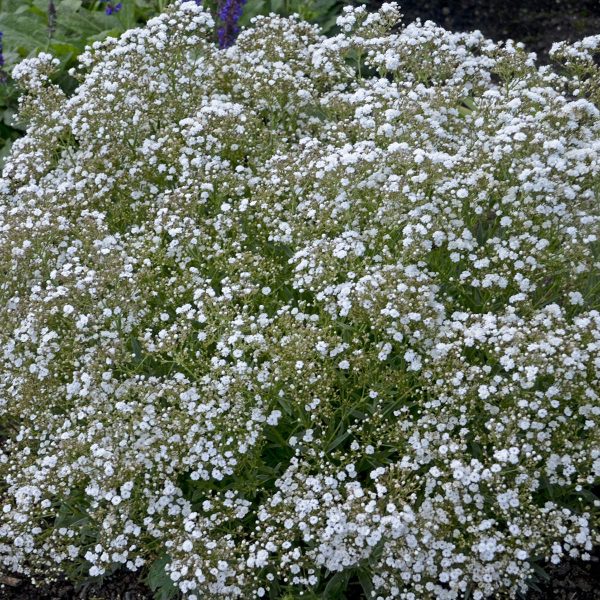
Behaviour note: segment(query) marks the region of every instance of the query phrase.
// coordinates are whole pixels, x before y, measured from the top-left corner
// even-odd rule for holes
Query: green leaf
[[[142,347],[139,341],[136,337],[132,336],[129,341],[131,351],[133,355],[133,360],[135,364],[140,364],[143,359]]]
[[[95,35],[90,36],[85,40],[86,45],[91,45],[95,41],[103,41],[109,37],[117,38],[123,33],[122,29],[118,28],[114,28],[109,30],[105,30]]]
[[[252,18],[258,15],[263,14],[268,11],[265,10],[266,2],[265,0],[257,0],[256,2],[248,3],[245,8],[241,18],[240,19],[240,24],[243,26],[247,26]]]
[[[76,39],[83,47],[83,41],[89,37],[114,28],[119,24],[115,19],[108,16],[103,13],[94,12],[86,9],[80,9],[78,12],[66,11],[58,16],[58,24],[62,33],[65,29],[67,33],[76,34]]]
[[[350,576],[349,571],[342,571],[334,574],[332,578],[328,582],[324,590],[323,595],[323,600],[339,600],[347,587]]]
[[[49,49],[55,56],[68,60],[72,59],[80,53],[81,49],[74,45],[66,42],[54,41],[50,43]]]
[[[549,581],[551,578],[550,574],[548,574],[546,570],[538,564],[532,562],[531,566],[533,571],[537,578],[538,578],[543,581]]]
[[[360,583],[366,598],[370,598],[373,590],[373,586],[371,577],[369,576],[367,572],[363,570],[359,570],[357,574]]]
[[[284,0],[271,0],[271,11],[276,13],[280,13],[283,11],[284,5]]]
[[[28,12],[37,17],[47,20],[47,11],[38,7],[34,5],[33,5],[29,7],[28,6],[27,11],[20,11],[23,12]]]
[[[460,103],[458,107],[458,111],[462,116],[466,116],[474,112],[477,108],[473,98],[468,96],[463,96],[465,97],[460,98]]]
[[[89,517],[84,507],[78,505],[78,498],[69,497],[68,500],[61,503],[55,519],[55,528],[65,527],[69,527],[73,528],[85,525],[89,522]]]
[[[32,6],[28,6],[24,4],[23,4],[19,6],[13,11],[12,11],[15,15],[20,14],[27,13],[25,12],[30,12],[32,8]]]
[[[16,120],[17,114],[18,116],[18,111],[13,107],[8,106],[3,112],[2,115],[2,122],[12,128],[24,131],[24,127],[23,129]]]
[[[328,453],[332,451],[346,440],[351,434],[349,431],[343,431],[342,433],[335,438],[327,448],[326,451]]]
[[[591,491],[589,490],[583,489],[577,493],[583,498],[589,502],[593,503],[598,501],[599,500],[598,496]]]
[[[68,11],[75,12],[82,8],[82,0],[61,0],[57,7],[57,13],[59,14],[64,11]]]
[[[291,406],[288,400],[282,397],[278,397],[278,403],[286,414],[289,416],[293,414],[293,411]]]
[[[46,29],[41,30],[39,24],[39,19],[30,15],[14,15],[0,14],[0,28],[4,33],[4,44],[7,49],[15,49],[21,54],[30,55],[35,49],[45,48],[48,40]]]
[[[350,415],[358,419],[364,420],[368,418],[368,416],[365,412],[357,410],[358,409],[351,409],[349,412]]]
[[[0,169],[2,169],[9,154],[13,143],[12,139],[5,140],[3,145],[0,149]]]
[[[146,582],[154,594],[155,600],[169,600],[177,595],[177,591],[173,582],[167,574],[165,570],[166,565],[171,562],[171,557],[165,554],[160,557],[153,562],[148,571],[146,578]]]
[[[0,4],[1,6],[2,12],[7,14],[14,13],[21,8],[27,8],[27,4],[24,4],[23,0],[1,0]]]
[[[123,5],[121,10],[118,14],[118,19],[125,29],[130,29],[136,27],[136,13],[135,6],[134,2],[126,0],[122,2]]]

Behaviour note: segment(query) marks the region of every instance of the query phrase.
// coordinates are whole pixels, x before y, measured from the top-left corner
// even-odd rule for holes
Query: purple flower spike
[[[56,31],[57,21],[57,12],[54,0],[49,0],[48,5],[47,13],[48,27],[48,32],[50,37],[52,37]]]
[[[234,43],[236,37],[239,32],[238,22],[243,12],[243,6],[247,0],[223,0],[217,15],[223,24],[218,30],[219,47],[226,48],[230,46]]]
[[[8,79],[8,73],[4,70],[5,60],[3,53],[3,32],[0,31],[0,83],[5,83]]]
[[[122,6],[122,2],[116,3],[118,4],[113,4],[112,2],[108,2],[107,6],[105,10],[105,14],[110,15],[116,14],[117,13],[121,10]],[[101,0],[102,2],[106,2],[106,0]]]

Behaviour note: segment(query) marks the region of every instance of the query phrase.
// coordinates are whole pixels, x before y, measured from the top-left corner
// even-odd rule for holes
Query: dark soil
[[[564,40],[575,41],[584,37],[600,33],[600,0],[405,0],[398,0],[407,23],[419,18],[423,21],[431,20],[449,30],[462,31],[479,30],[488,37],[496,41],[509,38],[525,43],[528,50],[536,52],[542,61],[547,61],[547,53],[553,43]],[[375,9],[383,3],[379,0],[367,0],[367,7]]]
[[[66,581],[59,581],[51,585],[40,588],[36,588],[26,581],[9,578],[12,585],[0,585],[0,600],[151,600],[153,595],[149,588],[139,581],[137,575],[128,571],[115,573],[100,583],[93,583],[83,588],[77,589],[70,583]]]
[[[585,562],[572,560],[559,565],[548,567],[546,571],[550,578],[545,582],[539,585],[539,591],[533,591],[528,595],[527,600],[600,600],[600,557],[597,551],[591,562]]]

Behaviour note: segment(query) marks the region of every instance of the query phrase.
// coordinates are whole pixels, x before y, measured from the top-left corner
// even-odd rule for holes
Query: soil
[[[107,578],[100,583],[92,584],[84,588],[77,589],[70,583],[64,580],[58,581],[51,585],[40,588],[35,587],[25,580],[20,580],[16,578],[8,578],[11,585],[0,585],[0,600],[153,600],[153,595],[149,588],[139,581],[137,575],[128,571],[122,571]]]
[[[526,600],[600,600],[600,557],[597,551],[591,562],[585,562],[572,560],[546,569],[549,579],[539,587],[539,591],[531,591]]]
[[[25,580],[10,580],[11,585],[0,586],[0,599],[5,600],[149,600],[153,599],[153,595],[148,587],[138,580],[136,574],[124,570],[107,578],[101,583],[92,584],[84,588],[77,589],[70,583],[64,580],[58,581],[51,585],[40,588],[35,587]]]

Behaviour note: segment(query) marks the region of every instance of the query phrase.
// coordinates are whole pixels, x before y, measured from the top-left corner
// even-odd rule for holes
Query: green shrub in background
[[[77,83],[68,75],[68,69],[74,65],[78,56],[87,45],[110,36],[117,37],[127,30],[143,24],[151,17],[163,12],[173,0],[123,0],[111,3],[106,0],[0,0],[0,29],[2,33],[4,65],[0,74],[0,167],[8,153],[13,141],[24,133],[22,126],[15,121],[18,98],[18,91],[9,75],[13,67],[22,59],[36,55],[42,51],[49,52],[60,60],[60,68],[55,76],[58,83],[64,91],[71,92]],[[325,33],[335,27],[335,19],[345,0],[250,0],[245,6],[240,25],[247,25],[251,18],[259,14],[277,13],[283,15],[298,13],[304,20],[317,22]],[[217,9],[219,0],[209,0],[204,3],[211,10]],[[107,7],[118,6],[120,10],[111,12]]]

